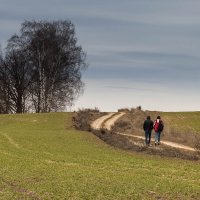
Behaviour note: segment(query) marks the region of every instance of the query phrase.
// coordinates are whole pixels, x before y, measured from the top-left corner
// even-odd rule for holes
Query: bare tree
[[[30,90],[32,94],[32,100],[35,106],[36,112],[43,112],[56,111],[63,108],[66,104],[71,104],[76,96],[81,90],[83,86],[81,79],[81,71],[86,68],[85,57],[86,59],[86,54],[83,52],[82,47],[77,45],[77,39],[75,36],[75,32],[74,25],[69,21],[55,21],[51,22],[43,21],[35,22],[37,21],[27,21],[22,24],[21,37],[27,45],[27,48],[29,52],[33,66],[36,71],[35,80],[31,86]]]
[[[28,96],[28,90],[27,90],[32,80],[32,78],[31,67],[27,61],[26,54],[23,50],[19,50],[9,49],[4,59],[1,59],[0,70],[0,91],[2,95],[1,97],[2,99],[2,103],[1,105],[5,107],[4,112],[7,113],[21,113],[25,111],[26,107],[26,100]]]
[[[65,20],[66,21],[54,21],[50,22],[46,21],[25,21],[22,25],[20,35],[13,35],[10,39],[8,43],[6,55],[1,61],[0,66],[1,70],[0,85],[0,93],[2,92],[5,97],[3,98],[8,104],[10,108],[8,108],[14,112],[22,112],[26,109],[27,105],[32,105],[31,109],[37,112],[46,112],[62,110],[67,105],[71,105],[76,97],[79,95],[83,88],[83,83],[81,80],[81,72],[86,69],[87,66],[85,61],[86,57],[86,53],[83,51],[81,46],[77,45],[77,39],[75,36],[75,29],[73,24],[69,21]],[[5,87],[8,91],[8,102],[6,99]]]

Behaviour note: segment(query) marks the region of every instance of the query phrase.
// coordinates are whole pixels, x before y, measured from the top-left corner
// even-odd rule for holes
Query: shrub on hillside
[[[142,106],[140,105],[135,108],[138,110],[142,110]]]
[[[142,111],[142,107],[140,106],[135,107],[137,108],[129,108],[131,109],[127,108],[122,108],[118,109],[118,112],[126,112],[126,113],[138,111]]]
[[[81,109],[77,112],[74,115],[72,119],[73,121],[73,123],[75,127],[76,128],[80,130],[91,131],[91,129],[90,125],[92,121],[96,119],[102,115],[102,113],[100,113],[98,108],[92,109],[88,109],[88,108],[86,109]]]
[[[121,108],[117,110],[119,111],[117,112],[129,112],[129,109],[127,108]]]
[[[132,128],[131,121],[127,119],[123,119],[121,120],[120,120],[115,123],[113,128],[118,131],[120,132],[121,131],[125,132],[126,131],[131,129]]]

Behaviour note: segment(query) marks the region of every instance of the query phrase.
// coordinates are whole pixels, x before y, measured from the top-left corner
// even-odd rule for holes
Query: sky
[[[83,74],[82,80],[85,84],[84,93],[80,95],[71,109],[88,108],[92,108],[96,107],[103,111],[116,111],[120,108],[130,108],[140,106],[145,110],[174,111],[200,111],[200,4],[200,0],[122,0],[63,0],[0,0],[0,44],[3,49],[6,45],[7,41],[14,33],[18,33],[22,22],[26,20],[71,20],[75,26],[78,43],[87,54],[88,69]]]

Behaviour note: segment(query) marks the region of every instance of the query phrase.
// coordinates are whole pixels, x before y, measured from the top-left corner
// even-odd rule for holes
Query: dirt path
[[[109,130],[111,129],[111,128],[117,120],[125,114],[126,113],[120,112],[119,114],[115,113],[109,113],[109,114],[99,118],[100,119],[95,120],[91,125],[93,129],[95,129],[99,130],[101,128],[105,128]],[[191,151],[197,151],[194,148],[180,144],[168,141],[162,141],[162,144],[164,144],[172,147],[186,150]],[[140,136],[133,135],[129,134],[117,133],[116,134],[130,137],[134,138],[145,139],[144,137]],[[155,140],[153,139],[152,139],[153,141]]]
[[[95,120],[91,125],[92,128],[98,130],[102,128],[104,122],[109,118],[112,118],[110,117],[116,113],[108,113],[108,114],[101,117]]]
[[[110,117],[112,118],[107,119],[104,123],[103,128],[108,129],[106,130],[111,130],[111,128],[117,120],[121,117],[127,113],[120,112],[122,113],[118,113],[116,114],[115,112],[115,114]]]
[[[163,141],[163,139],[161,143],[175,148],[178,148],[191,151],[196,151],[195,149],[188,146],[187,146],[180,144],[168,141]],[[134,138],[145,139],[145,137],[133,135],[129,134],[117,133],[116,134],[130,137]],[[153,137],[151,140],[152,141],[154,141]]]

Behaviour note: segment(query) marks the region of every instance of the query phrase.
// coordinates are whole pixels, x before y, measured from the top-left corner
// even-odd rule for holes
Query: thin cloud
[[[123,51],[121,52],[116,52],[117,57],[118,56],[129,57],[135,58],[150,59],[182,59],[186,60],[191,59],[189,60],[193,59],[193,60],[197,58],[191,55],[176,53],[171,53],[165,52],[167,53],[161,52],[148,52],[142,51],[144,52],[140,51]]]
[[[153,89],[149,89],[148,87],[148,89],[142,88],[131,87],[125,86],[103,86],[106,88],[115,89],[119,90],[117,89],[124,90],[128,90],[143,91],[155,91]]]

